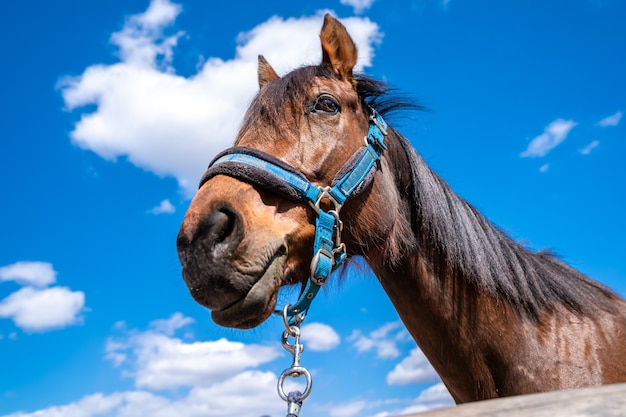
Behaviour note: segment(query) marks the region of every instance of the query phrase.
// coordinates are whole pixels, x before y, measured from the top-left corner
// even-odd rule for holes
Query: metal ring
[[[282,313],[283,322],[285,326],[286,329],[289,329],[290,325],[289,325],[287,312],[289,307],[292,305],[290,304],[285,304],[283,308]]]
[[[298,327],[301,321],[294,324],[290,324],[289,319],[288,310],[291,306],[291,304],[286,304],[283,308],[282,315],[283,321],[286,331],[290,336],[295,337],[299,337],[299,327]]]
[[[304,349],[303,345],[299,343],[300,335],[300,328],[292,325],[289,329],[284,331],[281,339],[281,343],[284,349],[293,354],[297,351],[298,347],[300,347],[300,353]],[[291,336],[295,338],[295,343],[290,345],[288,337]]]
[[[297,309],[292,318],[294,323],[290,323],[290,317],[288,314],[288,310],[293,304],[286,304],[282,310],[282,316],[284,325],[286,330],[290,336],[295,337],[299,337],[299,327],[305,317]]]
[[[293,378],[297,378],[304,375],[306,381],[306,385],[303,393],[301,394],[300,399],[303,400],[308,397],[311,391],[312,387],[312,379],[310,374],[308,370],[303,367],[298,366],[286,369],[280,376],[278,380],[277,388],[280,398],[287,402],[289,401],[287,395],[284,391],[283,385],[286,377],[289,376]]]

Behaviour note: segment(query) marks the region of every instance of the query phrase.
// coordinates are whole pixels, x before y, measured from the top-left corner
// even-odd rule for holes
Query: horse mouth
[[[211,314],[212,320],[220,326],[243,329],[249,329],[257,326],[266,320],[274,311],[276,304],[277,296],[282,280],[282,274],[287,256],[285,252],[276,254],[269,262],[261,277],[242,298],[225,308],[220,310],[213,310]]]

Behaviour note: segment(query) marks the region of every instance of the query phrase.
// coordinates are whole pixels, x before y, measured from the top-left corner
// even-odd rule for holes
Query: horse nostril
[[[199,239],[204,241],[212,247],[221,244],[235,244],[239,242],[241,233],[241,225],[242,223],[241,216],[229,206],[223,205],[216,208],[203,219],[198,228],[195,235],[194,240]]]
[[[233,232],[235,225],[235,221],[234,216],[230,213],[225,211],[219,210],[212,213],[210,220],[212,222],[212,226],[211,233],[214,234],[216,243],[221,243],[229,237]]]

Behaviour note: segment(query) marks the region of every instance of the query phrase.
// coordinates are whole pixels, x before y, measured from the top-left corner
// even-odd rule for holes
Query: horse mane
[[[520,311],[527,313],[530,317],[537,318],[540,311],[557,310],[556,305],[563,305],[571,311],[590,314],[598,309],[614,312],[615,306],[609,302],[616,297],[611,290],[562,262],[550,251],[544,250],[533,252],[513,240],[457,194],[437,175],[429,168],[404,137],[397,135],[409,159],[413,184],[412,203],[414,210],[413,229],[418,238],[420,251],[430,262],[431,269],[439,276],[452,276],[463,277],[482,289],[506,299]]]
[[[408,160],[408,166],[400,168],[410,170],[411,185],[410,202],[412,208],[411,228],[414,236],[406,236],[395,241],[417,240],[418,250],[436,276],[464,279],[484,291],[506,300],[520,312],[536,320],[540,312],[548,310],[556,311],[559,304],[576,313],[592,314],[598,310],[615,311],[615,306],[610,302],[617,297],[611,290],[562,262],[550,251],[544,250],[533,252],[510,238],[476,209],[452,190],[446,182],[430,169],[405,137],[391,128],[392,134],[401,146]],[[413,104],[408,100],[387,95],[389,90],[384,83],[362,76],[358,78],[357,90],[364,101],[383,115],[393,111],[409,108],[422,109],[419,105]]]

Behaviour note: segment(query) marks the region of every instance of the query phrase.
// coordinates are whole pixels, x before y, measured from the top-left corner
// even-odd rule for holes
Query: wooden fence
[[[520,417],[626,417],[626,384],[609,385],[573,390],[534,394],[496,399],[464,404],[451,408],[416,414],[407,417]]]

